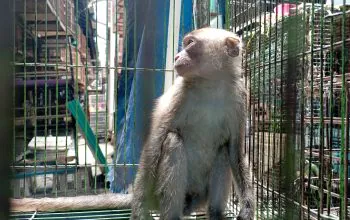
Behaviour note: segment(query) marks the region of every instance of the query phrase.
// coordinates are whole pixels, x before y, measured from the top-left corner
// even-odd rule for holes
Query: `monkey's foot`
[[[254,210],[250,208],[245,208],[241,209],[241,210],[237,218],[237,220],[253,220],[254,218]]]

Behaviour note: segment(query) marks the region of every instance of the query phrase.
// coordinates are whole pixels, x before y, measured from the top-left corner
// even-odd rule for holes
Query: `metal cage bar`
[[[150,103],[169,87],[177,75],[172,67],[175,54],[181,47],[180,43],[184,34],[190,30],[206,26],[226,29],[236,33],[243,39],[245,45],[242,64],[242,74],[249,96],[246,101],[248,113],[245,137],[245,148],[253,174],[257,219],[343,219],[350,218],[348,210],[349,194],[349,152],[350,122],[349,107],[350,91],[348,87],[350,80],[350,2],[346,0],[313,1],[301,0],[290,1],[286,0],[185,0],[147,1],[125,0],[15,0],[13,4],[14,42],[12,63],[14,92],[13,103],[13,126],[14,130],[12,152],[12,198],[38,198],[101,194],[111,191],[118,193],[128,192],[135,174],[144,133],[148,125],[146,121],[151,108]],[[128,219],[131,210],[109,210],[60,213],[12,213],[12,219],[60,219],[68,217],[94,219]],[[235,216],[239,210],[237,198],[232,194],[226,212],[228,216]],[[205,218],[201,212],[190,219]]]

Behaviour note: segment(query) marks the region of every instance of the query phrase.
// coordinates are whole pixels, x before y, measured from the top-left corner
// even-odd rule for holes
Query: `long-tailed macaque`
[[[175,69],[179,76],[172,87],[158,100],[153,113],[152,123],[148,140],[143,149],[135,182],[132,205],[132,219],[149,219],[148,210],[160,210],[161,219],[168,220],[178,219],[200,207],[206,206],[207,214],[210,219],[224,219],[223,213],[228,199],[231,184],[233,179],[235,191],[239,197],[241,209],[237,219],[252,220],[254,215],[254,197],[250,173],[243,148],[246,116],[245,99],[246,94],[241,76],[242,44],[239,38],[234,34],[228,31],[209,28],[203,28],[192,32],[185,36],[183,42],[183,50],[175,56]]]
[[[75,209],[99,208],[132,207],[132,220],[150,219],[149,210],[159,210],[162,219],[167,220],[179,219],[195,210],[206,207],[208,217],[212,220],[225,218],[223,212],[226,206],[232,182],[240,203],[240,211],[237,219],[248,220],[253,220],[255,206],[251,175],[243,148],[245,127],[246,113],[245,101],[246,93],[241,75],[242,49],[242,43],[236,35],[228,31],[210,28],[202,28],[194,31],[186,35],[183,41],[183,50],[175,56],[175,69],[178,75],[174,84],[165,94],[158,99],[153,114],[151,126],[147,140],[142,151],[138,172],[135,180],[132,197],[117,195],[113,195],[93,197],[78,197],[36,200],[39,207],[54,210]],[[30,205],[33,201],[14,201],[15,207],[26,204]]]

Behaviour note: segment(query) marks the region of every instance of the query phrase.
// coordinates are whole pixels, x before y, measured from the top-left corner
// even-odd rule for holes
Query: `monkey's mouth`
[[[175,65],[175,69],[178,74],[178,75],[183,76],[187,68],[187,65],[183,64],[179,64],[181,65]]]
[[[185,73],[186,72],[188,71],[190,67],[189,63],[181,61],[179,63],[179,61],[175,63],[174,67],[176,71],[179,74],[177,75],[183,76]]]

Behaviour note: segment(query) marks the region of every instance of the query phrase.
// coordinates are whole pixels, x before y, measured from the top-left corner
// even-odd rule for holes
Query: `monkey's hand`
[[[247,207],[245,207],[241,209],[239,214],[237,218],[237,220],[253,220],[254,218],[254,209]]]

